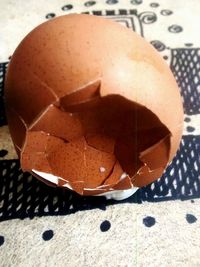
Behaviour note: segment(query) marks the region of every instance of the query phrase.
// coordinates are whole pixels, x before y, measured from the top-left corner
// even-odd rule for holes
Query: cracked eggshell
[[[11,59],[6,76],[5,91],[7,115],[10,130],[13,141],[20,158],[22,169],[32,172],[36,177],[59,186],[71,188],[80,194],[93,195],[115,190],[127,190],[136,186],[143,186],[159,178],[167,165],[172,159],[178,149],[182,133],[183,121],[183,107],[178,87],[172,74],[166,63],[152,46],[134,32],[113,21],[96,16],[72,14],[55,18],[40,25],[27,35],[17,48]],[[124,173],[128,175],[120,179]],[[40,177],[41,172],[46,174]]]

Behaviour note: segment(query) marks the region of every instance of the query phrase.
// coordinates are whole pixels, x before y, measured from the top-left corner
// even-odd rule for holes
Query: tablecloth
[[[200,2],[196,0],[188,1],[174,0],[137,0],[75,1],[53,0],[49,1],[1,0],[0,5],[0,260],[0,266],[132,266],[200,266],[200,221],[200,93]],[[22,173],[17,157],[12,145],[5,116],[3,90],[4,81],[6,70],[9,60],[18,44],[26,34],[39,24],[60,15],[70,13],[84,13],[105,17],[116,21],[140,34],[158,50],[169,65],[179,85],[184,105],[184,132],[180,148],[176,156],[163,175],[159,180],[146,187],[140,189],[136,194],[124,201],[106,201],[105,198],[81,197],[74,193],[56,188],[51,188],[40,182],[27,173]]]

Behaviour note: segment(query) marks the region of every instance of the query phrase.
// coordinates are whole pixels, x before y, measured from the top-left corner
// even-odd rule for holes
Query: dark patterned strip
[[[15,160],[1,160],[0,165],[0,220],[4,220],[14,218],[21,218],[45,215],[52,215],[73,213],[79,210],[83,210],[96,208],[105,209],[107,205],[122,202],[107,201],[102,197],[81,197],[73,192],[59,188],[53,188],[48,186],[34,178],[29,173],[22,173],[19,166],[19,161]],[[123,202],[137,202],[139,203],[143,201],[161,201],[179,199],[185,199],[200,198],[200,136],[185,136],[182,140],[181,147],[171,165],[169,165],[165,173],[159,180],[152,184],[139,190],[136,194]]]
[[[120,9],[119,11],[119,15],[127,15],[128,11],[125,9]]]
[[[106,16],[110,16],[115,15],[115,10],[106,10]]]
[[[102,11],[92,11],[93,16],[94,15],[101,16],[102,15]]]
[[[185,113],[192,115],[192,114],[196,114],[200,113],[200,48],[177,48],[177,49],[171,49],[172,57],[170,66],[175,76],[179,86],[181,88],[181,92],[184,99],[184,105]]]
[[[182,140],[180,149],[177,154],[172,163],[167,167],[166,171],[162,177],[154,183],[140,190],[140,196],[141,200],[152,201],[172,200],[177,199],[181,199],[200,198],[200,136],[185,136]]]
[[[3,96],[4,98],[4,92],[3,88],[4,88],[5,75],[8,64],[8,62],[4,62],[6,63],[0,63],[0,126],[6,125],[7,123],[5,112],[4,101]]]
[[[94,15],[101,16],[116,16],[123,15],[121,16],[130,15],[137,15],[137,9],[128,9],[130,10],[124,9],[121,9],[117,10],[104,10],[106,11],[98,10],[94,10],[90,12],[83,12],[83,14],[86,13],[86,14],[90,13]]]

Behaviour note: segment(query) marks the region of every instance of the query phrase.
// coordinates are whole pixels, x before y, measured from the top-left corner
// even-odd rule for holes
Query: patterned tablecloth
[[[200,19],[200,2],[196,0],[189,1],[175,0],[157,0],[156,2],[149,0],[66,1],[1,0],[0,7],[0,158],[0,266],[149,266],[200,266],[200,163]],[[58,16],[70,13],[84,13],[107,17],[118,22],[140,34],[158,50],[169,65],[178,83],[183,99],[185,116],[184,121],[184,133],[179,151],[173,161],[159,180],[146,187],[141,189],[134,195],[126,200],[118,202],[112,201],[107,201],[103,198],[81,197],[74,193],[60,189],[48,187],[27,173],[22,173],[9,134],[4,110],[3,89],[5,74],[9,59],[17,45],[27,33],[40,23]]]

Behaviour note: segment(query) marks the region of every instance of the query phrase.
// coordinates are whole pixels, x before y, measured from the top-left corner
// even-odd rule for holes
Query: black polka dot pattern
[[[55,17],[57,15],[54,13],[50,13],[46,15],[46,19],[50,19]]]
[[[8,151],[4,149],[0,150],[0,157],[3,157],[7,155],[8,153]]]
[[[172,25],[168,27],[168,31],[172,33],[179,33],[183,31],[183,28],[181,26],[177,25],[173,24],[175,25]]]
[[[143,4],[141,3],[144,1],[140,0],[133,0],[129,2],[132,4],[135,5]]]
[[[166,10],[161,10],[161,15],[166,16],[168,16],[174,13],[170,10],[168,10],[164,9]]]
[[[100,230],[103,232],[105,232],[109,230],[111,226],[111,223],[107,220],[106,220],[102,222],[100,226]]]
[[[110,5],[115,4],[119,3],[118,2],[118,0],[107,0],[106,3]]]
[[[64,5],[61,9],[64,11],[70,10],[74,7],[70,4],[66,5]]]
[[[43,232],[42,237],[44,241],[48,241],[53,238],[54,234],[55,233],[51,230],[47,230]]]
[[[160,7],[159,6],[159,4],[157,3],[151,3],[150,6],[154,8]]]
[[[192,120],[188,117],[185,117],[184,121],[186,122],[190,122]]]
[[[192,47],[193,45],[193,43],[185,43],[185,46],[188,47]]]
[[[161,41],[157,40],[153,40],[152,42],[151,40],[151,43],[159,52],[164,51],[166,47],[165,44],[164,45]]]
[[[198,220],[197,219],[194,215],[190,214],[186,214],[186,221],[190,224],[194,223]]]
[[[5,240],[4,236],[0,235],[0,246],[2,246],[4,244]]]
[[[168,58],[169,57],[165,55],[164,57],[163,55],[163,59],[167,60]]]
[[[188,131],[186,132],[190,132],[190,133],[195,131],[195,128],[191,126],[187,126],[186,130]]]
[[[147,227],[151,227],[155,225],[156,221],[154,217],[148,216],[144,218],[143,219],[143,224]]]
[[[87,1],[89,2],[85,2],[84,4],[87,8],[88,7],[95,5],[97,3],[94,1]]]

